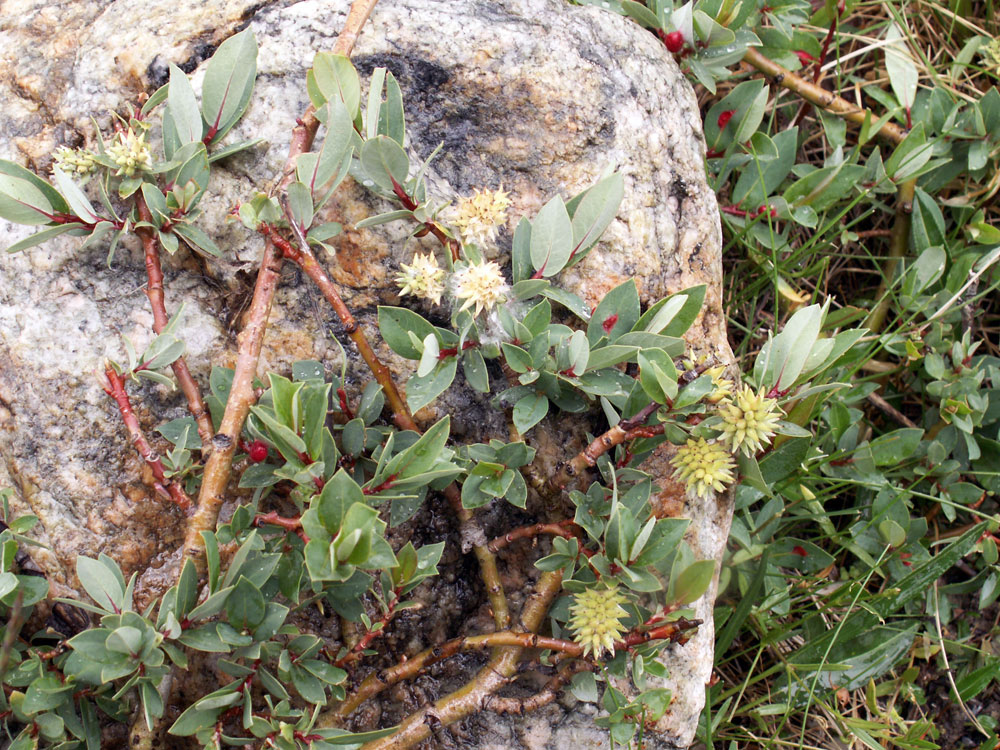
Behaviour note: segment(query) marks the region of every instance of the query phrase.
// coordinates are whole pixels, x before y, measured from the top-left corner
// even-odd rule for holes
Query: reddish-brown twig
[[[386,611],[353,646],[348,653],[334,662],[335,666],[343,668],[351,664],[361,658],[365,649],[370,645],[373,640],[384,633],[386,627],[395,615],[400,601],[399,590],[392,591],[392,598],[386,606]]]
[[[560,492],[585,470],[595,466],[600,456],[632,438],[646,436],[645,434],[630,436],[631,431],[644,426],[649,417],[661,406],[653,401],[633,417],[622,421],[598,437],[576,456],[570,460],[562,463],[549,481],[550,491]]]
[[[104,391],[116,401],[123,422],[132,441],[139,453],[151,470],[156,481],[154,487],[158,494],[180,506],[186,513],[192,509],[192,502],[179,484],[167,478],[162,462],[145,437],[124,386],[124,377],[116,372],[113,368],[108,367],[105,371],[105,381]]]
[[[142,242],[148,279],[146,291],[153,313],[153,331],[159,335],[170,321],[165,308],[163,284],[164,279],[160,259],[158,239],[151,227],[138,227],[136,231]],[[197,423],[198,433],[202,443],[202,451],[203,455],[210,451],[213,427],[209,413],[202,398],[200,388],[191,373],[184,358],[180,356],[171,366],[179,385],[187,400],[189,411]],[[153,217],[140,190],[135,195],[135,204],[141,221],[152,223]]]
[[[279,516],[275,510],[265,514],[257,514],[253,522],[255,526],[259,527],[263,525],[274,525],[289,531],[295,532],[304,543],[309,543],[309,538],[302,529],[301,517],[297,516],[292,518]]]
[[[447,235],[443,228],[435,222],[429,220],[423,222],[416,236],[420,237],[430,233],[450,252],[452,261],[458,261],[460,257],[461,243],[456,239]],[[419,203],[405,191],[403,187],[393,180],[393,187],[396,195],[406,210],[413,211],[419,207]]]
[[[572,520],[565,520],[557,523],[540,523],[514,529],[500,537],[491,540],[487,546],[489,550],[494,553],[514,542],[521,539],[533,538],[544,534],[562,537],[568,539],[579,537],[579,529]]]
[[[554,474],[544,486],[535,488],[544,494],[555,494],[562,491],[579,475],[588,468],[593,468],[600,457],[617,446],[635,439],[655,437],[664,434],[664,424],[646,425],[647,420],[662,406],[654,401],[644,407],[634,416],[623,420],[598,437],[572,459],[561,463]],[[711,362],[705,362],[681,373],[678,379],[678,385],[684,386],[688,385],[714,366]],[[665,408],[669,411],[674,406],[668,398]]]
[[[283,238],[274,228],[267,224],[261,224],[260,230],[282,253],[284,258],[298,265],[315,284],[336,313],[346,332],[353,342],[378,383],[382,388],[394,416],[394,420],[401,429],[419,431],[400,392],[397,387],[390,371],[377,357],[366,335],[344,302],[336,285],[322,267],[309,247],[305,237],[292,217],[288,217],[299,241],[294,245]]]

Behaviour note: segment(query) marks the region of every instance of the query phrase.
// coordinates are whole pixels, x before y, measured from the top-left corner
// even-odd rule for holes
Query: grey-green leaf
[[[547,397],[537,393],[531,393],[521,398],[515,405],[512,411],[512,417],[516,428],[522,434],[533,427],[546,416],[549,408],[549,402]]]
[[[387,192],[393,193],[396,185],[402,186],[406,181],[409,169],[409,160],[404,150],[393,140],[386,136],[377,136],[376,138],[366,141],[361,151],[361,164],[367,177],[376,185]]]
[[[258,47],[252,29],[248,28],[223,42],[208,63],[202,89],[202,114],[212,136],[212,142],[217,142],[240,118],[248,105],[255,81]]]
[[[181,145],[191,142],[202,141],[203,123],[194,90],[186,74],[172,62],[169,66],[170,76],[168,91],[167,109],[170,113],[175,133]]]
[[[52,220],[53,208],[44,193],[29,181],[4,174],[0,174],[0,218],[19,224],[36,225],[45,224]]]
[[[573,241],[574,241],[572,264],[578,262],[597,241],[617,214],[624,194],[624,177],[619,173],[615,173],[597,183],[584,193],[572,216]]]
[[[530,243],[530,256],[533,267],[544,277],[550,277],[560,272],[565,266],[569,259],[573,249],[573,229],[569,215],[561,197],[555,195],[538,213],[531,226]]]

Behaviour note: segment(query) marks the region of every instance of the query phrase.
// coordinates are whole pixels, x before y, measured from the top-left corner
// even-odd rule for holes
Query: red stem
[[[443,360],[451,356],[455,356],[459,353],[459,349],[455,347],[450,347],[439,350],[438,360]],[[479,342],[471,341],[465,341],[461,347],[462,351],[477,347],[479,346]]]
[[[457,239],[449,237],[437,223],[432,221],[424,221],[421,229],[417,236],[422,236],[427,233],[432,234],[451,254],[453,262],[459,260],[461,246]],[[413,197],[406,193],[405,189],[393,179],[393,190],[399,200],[406,210],[413,211],[420,205]]]
[[[349,421],[350,420],[354,419],[354,414],[348,403],[346,392],[343,388],[339,388],[335,391],[338,397],[340,408]]]
[[[825,62],[840,18],[845,9],[845,2],[842,0],[837,6],[837,14],[831,22],[826,36],[824,40],[819,58],[816,62],[813,78],[813,82],[818,84],[822,75],[822,68]]]
[[[399,603],[399,589],[396,589],[384,615],[365,634],[354,646],[349,653],[334,662],[335,666],[342,668],[356,661],[362,657],[362,653],[374,639],[385,632],[385,628],[394,616],[396,608]],[[375,625],[382,625],[376,628]]]
[[[322,268],[306,242],[304,236],[298,236],[299,242],[297,247],[281,236],[274,226],[261,222],[259,229],[281,253],[283,257],[295,263],[316,285],[334,310],[345,330],[383,390],[394,415],[394,420],[399,428],[420,432],[388,368],[379,360],[365,334],[342,299],[336,285]]]
[[[376,494],[381,491],[391,488],[398,476],[397,474],[391,474],[386,480],[376,487],[370,488],[363,488],[363,494],[368,495]]]
[[[160,261],[159,244],[156,235],[150,227],[139,227],[136,231],[142,241],[148,280],[146,291],[154,317],[153,330],[156,334],[160,334],[168,324],[169,320],[165,307],[163,284],[164,278]],[[171,366],[179,385],[187,400],[189,410],[196,422],[204,454],[210,450],[213,433],[213,426],[199,387],[188,367],[184,358],[180,356]],[[153,217],[140,191],[135,194],[135,204],[141,221],[152,223]]]
[[[97,226],[98,222],[88,222],[75,215],[56,212],[51,214],[43,211],[38,211],[57,224],[79,224],[83,228],[91,230]],[[101,219],[101,221],[107,221],[119,230],[125,226],[125,221],[113,221],[109,219]]]
[[[105,370],[107,384],[104,391],[116,401],[123,421],[137,450],[150,468],[156,480],[154,487],[162,495],[179,506],[186,512],[192,511],[193,505],[192,501],[177,483],[166,478],[164,466],[156,453],[149,444],[140,426],[124,387],[124,377],[110,367]]]

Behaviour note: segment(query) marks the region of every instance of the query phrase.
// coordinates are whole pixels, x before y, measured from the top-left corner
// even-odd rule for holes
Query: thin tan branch
[[[559,695],[566,684],[579,672],[593,670],[593,666],[590,662],[579,660],[572,660],[561,665],[557,673],[549,680],[541,691],[525,698],[491,696],[484,707],[494,713],[514,715],[521,715],[541,708],[553,702]]]
[[[881,396],[877,393],[873,392],[867,396],[868,401],[874,405],[898,423],[909,428],[915,428],[918,426],[905,415],[890,404]]]
[[[593,468],[601,456],[630,439],[652,436],[645,430],[635,432],[644,427],[646,420],[661,406],[653,401],[632,418],[621,421],[591,442],[586,448],[570,460],[562,463],[549,481],[549,492],[554,493],[561,492],[578,476],[588,468]],[[662,433],[662,425],[657,426]]]
[[[205,571],[204,543],[201,534],[214,529],[230,477],[233,457],[243,425],[256,396],[253,385],[273,297],[277,287],[281,266],[281,258],[273,242],[267,240],[245,328],[240,335],[240,344],[232,386],[220,428],[212,440],[213,450],[205,467],[197,511],[188,526],[184,548],[184,558],[193,560],[201,576]],[[293,179],[297,158],[310,149],[320,122],[314,116],[315,109],[311,104],[294,127],[283,177],[276,189],[280,194]],[[334,47],[334,54],[349,55],[377,0],[354,0],[344,27]]]
[[[864,125],[865,122],[874,123],[879,119],[871,111],[857,107],[841,97],[801,77],[769,59],[754,48],[749,48],[742,60],[769,77],[777,84],[795,93],[807,101],[827,111],[840,116],[858,125]],[[900,143],[908,135],[906,130],[891,122],[886,122],[879,128],[878,135],[896,144]]]
[[[579,533],[579,528],[571,519],[556,523],[540,523],[514,529],[507,533],[490,541],[487,548],[494,553],[520,539],[531,539],[543,535],[557,536],[568,539],[577,538]]]

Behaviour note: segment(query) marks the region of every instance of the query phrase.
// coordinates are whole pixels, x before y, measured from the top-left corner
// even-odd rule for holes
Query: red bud
[[[261,440],[255,440],[251,445],[249,449],[249,458],[255,463],[263,462],[268,457],[268,447],[266,443]]]
[[[798,57],[801,63],[804,67],[812,63],[818,62],[818,59],[810,54],[802,50],[796,50],[795,53]]]
[[[726,110],[721,113],[718,117],[717,124],[720,130],[725,128],[732,118],[735,113],[735,110]]]

